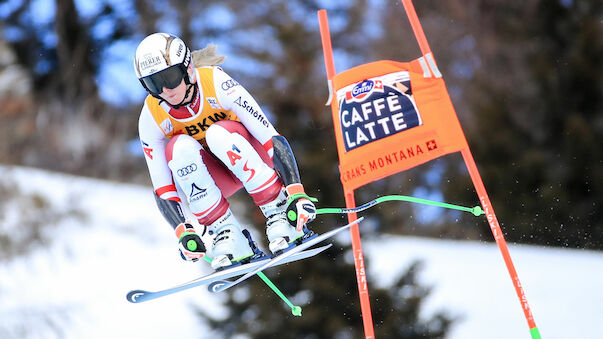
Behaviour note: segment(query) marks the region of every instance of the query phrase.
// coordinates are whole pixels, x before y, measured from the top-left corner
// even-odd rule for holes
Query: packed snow
[[[42,246],[34,247],[25,255],[0,261],[0,339],[45,338],[169,338],[212,337],[210,329],[195,316],[195,307],[201,307],[222,318],[227,312],[221,304],[223,295],[212,295],[201,287],[141,304],[130,304],[124,296],[131,289],[157,290],[191,280],[209,271],[207,267],[182,261],[177,254],[174,236],[155,207],[150,188],[78,177],[25,168],[0,167],[4,187],[16,185],[22,193],[44,196],[56,211],[85,210],[86,216],[71,215],[42,230],[42,236],[50,240]],[[420,277],[421,283],[434,288],[422,311],[425,317],[444,309],[460,319],[449,333],[448,339],[531,338],[523,312],[497,247],[493,244],[404,237],[382,236],[363,241],[365,255],[369,261],[368,274],[378,279],[380,287],[389,285],[416,259],[425,262]],[[550,339],[594,339],[603,338],[603,252],[510,245],[510,250],[542,338]],[[17,238],[19,233],[18,209],[9,202],[1,219],[0,234],[10,232]],[[291,316],[284,308],[283,317]]]

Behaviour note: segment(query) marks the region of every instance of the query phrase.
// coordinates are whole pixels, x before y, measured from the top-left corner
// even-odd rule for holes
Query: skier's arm
[[[280,135],[272,137],[274,153],[273,164],[274,162],[274,168],[286,187],[292,184],[301,184],[301,180],[297,164],[292,150],[286,138]]]
[[[196,261],[204,256],[206,251],[206,248],[201,238],[195,231],[194,227],[190,223],[186,221],[180,202],[172,200],[161,199],[156,193],[154,195],[158,208],[165,219],[174,229],[177,238],[179,239],[178,246],[181,256],[185,260]],[[204,226],[201,235],[202,237],[205,233],[206,229]]]
[[[183,212],[180,202],[172,200],[168,200],[160,198],[155,192],[154,194],[155,200],[158,207],[162,215],[167,222],[175,229],[181,224],[187,222]]]
[[[156,195],[165,200],[172,200],[179,201],[180,199],[173,181],[171,170],[168,166],[165,152],[166,142],[166,137],[164,132],[161,128],[155,121],[145,101],[140,117],[138,125],[139,133],[139,137],[144,154],[150,177]]]
[[[283,182],[285,186],[287,197],[287,217],[289,222],[299,230],[307,223],[316,218],[316,210],[312,201],[318,201],[310,197],[306,194],[302,184],[297,164],[292,150],[288,142],[285,137],[279,135],[272,137],[274,152],[273,164],[274,162],[274,168]]]
[[[196,234],[193,226],[187,222],[180,203],[180,199],[173,181],[171,172],[167,164],[165,153],[165,135],[161,129],[155,122],[145,102],[139,121],[139,136],[153,185],[155,201],[162,215],[172,228],[174,229],[176,236],[179,240],[179,248],[182,258],[188,260],[197,260],[205,254],[206,249],[200,237]]]

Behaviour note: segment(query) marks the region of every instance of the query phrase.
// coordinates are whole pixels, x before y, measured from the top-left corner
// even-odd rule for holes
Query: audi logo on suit
[[[191,173],[197,170],[197,165],[193,163],[185,167],[178,169],[177,173],[179,177],[182,177]]]
[[[229,80],[222,82],[221,87],[225,91],[231,88],[239,85],[240,84],[236,81],[232,79],[229,79]]]

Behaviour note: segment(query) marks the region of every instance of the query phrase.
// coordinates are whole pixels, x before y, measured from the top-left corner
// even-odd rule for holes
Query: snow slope
[[[129,304],[125,298],[126,291],[137,288],[154,290],[191,280],[207,270],[204,266],[184,262],[177,256],[173,236],[155,207],[150,188],[75,177],[32,169],[0,167],[0,174],[4,184],[16,183],[23,192],[36,193],[49,198],[57,210],[71,208],[88,210],[89,218],[83,221],[74,216],[49,229],[50,244],[18,259],[0,262],[0,338],[160,338],[213,337],[194,314],[194,307],[210,309],[218,316],[227,316],[220,303],[221,295],[211,295],[203,287],[142,304]],[[423,283],[435,287],[422,312],[427,316],[441,308],[463,318],[449,334],[451,339],[496,338],[530,338],[528,327],[497,247],[492,244],[435,240],[405,237],[383,237],[364,242],[365,253],[370,262],[368,274],[378,277],[383,287],[390,283],[416,259],[422,259],[425,264],[420,276]],[[595,339],[603,336],[603,253],[527,246],[509,246],[538,327],[544,339],[568,338]],[[0,233],[15,223],[16,216],[6,214],[1,220]]]

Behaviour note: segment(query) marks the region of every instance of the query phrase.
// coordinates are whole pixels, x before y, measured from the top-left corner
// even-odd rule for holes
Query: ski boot
[[[266,255],[260,250],[252,239],[250,234],[245,228],[244,230],[228,208],[226,214],[213,223],[208,227],[209,233],[213,238],[213,245],[211,251],[212,260],[211,265],[214,270],[218,270],[230,267],[234,265],[243,264],[262,258]]]
[[[302,243],[307,239],[317,235],[304,226],[302,231],[297,231],[288,221],[286,215],[286,207],[287,199],[284,191],[281,191],[278,197],[273,201],[259,207],[267,219],[266,224],[266,233],[268,238],[270,251],[276,256]]]

